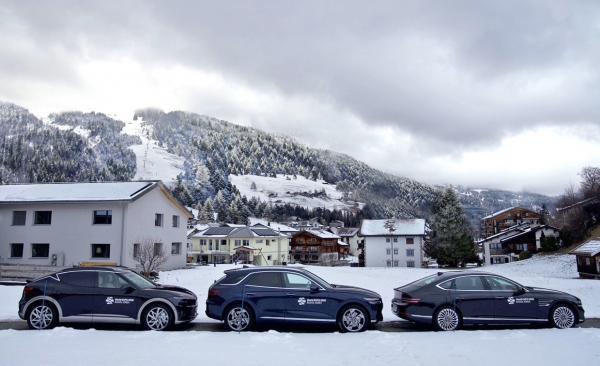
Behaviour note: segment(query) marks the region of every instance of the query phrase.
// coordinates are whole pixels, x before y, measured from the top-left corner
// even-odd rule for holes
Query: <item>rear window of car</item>
[[[240,283],[239,282],[249,273],[245,272],[239,273],[236,272],[228,274],[216,282],[219,284],[225,284],[227,285]]]
[[[435,275],[431,275],[427,277],[421,279],[408,284],[408,285],[423,286],[428,285],[435,281],[435,280],[440,277],[436,274]]]
[[[89,271],[81,271],[79,272],[68,272],[63,274],[59,274],[58,276],[61,282],[75,286],[94,287],[95,276],[95,272]]]

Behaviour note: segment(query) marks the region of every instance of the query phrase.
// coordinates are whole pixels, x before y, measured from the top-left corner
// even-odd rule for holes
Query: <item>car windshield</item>
[[[145,289],[150,288],[158,286],[157,285],[145,277],[142,276],[134,272],[121,272],[120,274],[128,280],[134,284],[141,289]]]
[[[311,279],[315,280],[318,284],[325,288],[332,288],[333,286],[318,276],[311,272],[307,273],[310,275]]]
[[[409,285],[424,286],[429,284],[436,280],[439,276],[436,274],[420,279],[406,285],[407,286]]]

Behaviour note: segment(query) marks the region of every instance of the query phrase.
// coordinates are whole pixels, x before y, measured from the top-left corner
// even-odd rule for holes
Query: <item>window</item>
[[[163,226],[163,214],[156,213],[155,216],[155,226]]]
[[[154,243],[154,251],[153,251],[155,256],[161,255],[163,254],[162,249],[162,243]]]
[[[393,242],[397,243],[398,242],[398,238],[396,237],[394,237],[393,240]]]
[[[505,291],[518,292],[519,286],[514,283],[502,278],[493,276],[485,276],[486,279],[492,291]]]
[[[245,239],[243,240],[242,241],[242,245],[245,246],[249,246],[249,240]]]
[[[14,244],[10,244],[11,248],[11,258],[22,258],[23,256],[23,252],[24,244],[22,243],[12,243]]]
[[[270,256],[269,254],[267,257],[267,260],[271,260],[272,258],[271,254]]]
[[[414,238],[410,237],[412,238],[406,238],[406,244],[414,244]]]
[[[391,249],[387,248],[389,249],[386,249],[386,254],[389,255],[391,254]]]
[[[34,216],[34,224],[41,225],[51,225],[52,211],[35,211]]]
[[[173,215],[172,218],[172,227],[179,227],[179,216],[175,215]]]
[[[279,288],[281,285],[279,273],[275,272],[266,272],[262,273],[257,273],[253,274],[249,281],[248,280],[247,285],[254,286],[275,287]]]
[[[581,265],[581,257],[578,256],[577,259],[577,264],[580,265]]]
[[[590,263],[590,258],[588,257],[586,257],[586,266],[590,266],[591,262]]]
[[[257,239],[254,241],[258,244],[260,244],[264,241],[261,239]]]
[[[212,240],[211,238],[209,241],[208,239],[209,244],[209,248],[207,249],[211,250],[213,249],[213,245]]]
[[[454,284],[456,289],[459,290],[471,291],[480,290],[484,290],[484,286],[482,281],[479,276],[468,276],[456,278]]]
[[[235,241],[234,239],[234,246],[238,247],[239,246],[241,245],[241,240],[236,239]]]
[[[62,283],[66,283],[75,286],[94,287],[94,282],[96,277],[96,273],[91,271],[84,271],[80,272],[69,272],[59,275],[59,278]]]
[[[398,249],[396,248],[394,248],[394,254],[397,255],[398,253]]]
[[[135,258],[139,258],[140,256],[140,245],[139,243],[135,243],[133,246],[133,257]]]
[[[206,246],[207,244],[207,240],[205,239],[200,239],[200,245],[202,246]]]
[[[112,222],[112,210],[95,210],[94,213],[94,217],[93,224],[111,224]]]
[[[398,267],[399,263],[399,261],[395,260],[394,261],[394,267]]]
[[[181,243],[179,242],[174,242],[176,243],[172,243],[171,254],[180,254],[181,250]]]
[[[301,275],[293,273],[284,273],[284,281],[285,287],[289,288],[304,289],[309,289],[311,284],[312,284],[312,281],[305,277]]]
[[[270,240],[268,239],[266,239],[265,242],[266,245],[269,246],[270,246]]]
[[[407,267],[412,268],[416,267],[415,266],[415,262],[413,261],[407,261]]]
[[[120,288],[121,286],[125,286],[129,285],[127,281],[115,273],[109,272],[97,272],[98,280],[98,288]]]
[[[26,211],[13,211],[13,218],[12,225],[19,226],[25,225],[26,221]]]
[[[48,258],[49,256],[49,244],[33,244],[31,245],[32,251],[32,257],[35,258]]]
[[[414,249],[407,249],[406,252],[406,256],[409,257],[414,257]]]
[[[390,242],[390,238],[386,238],[386,243],[389,243]]]
[[[391,260],[388,260],[386,261],[387,267],[391,267]]]
[[[110,244],[92,244],[92,258],[110,258]]]

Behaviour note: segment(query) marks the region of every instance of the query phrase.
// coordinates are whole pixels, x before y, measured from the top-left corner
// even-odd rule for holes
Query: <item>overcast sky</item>
[[[23,106],[39,116],[68,109],[132,115],[135,109],[148,107],[195,112],[279,134],[293,136],[312,147],[323,148],[345,153],[378,169],[432,184],[449,184],[480,188],[495,188],[558,195],[571,183],[579,184],[578,172],[585,166],[600,166],[600,1],[372,1],[23,1],[0,1],[0,100]]]

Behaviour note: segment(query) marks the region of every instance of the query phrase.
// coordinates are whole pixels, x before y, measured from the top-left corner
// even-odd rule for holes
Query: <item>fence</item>
[[[0,264],[0,281],[22,281],[34,279],[69,267],[61,266],[40,265],[28,264]]]

